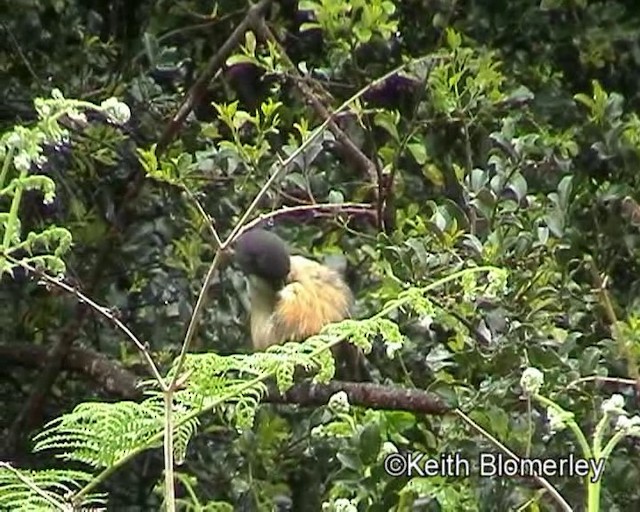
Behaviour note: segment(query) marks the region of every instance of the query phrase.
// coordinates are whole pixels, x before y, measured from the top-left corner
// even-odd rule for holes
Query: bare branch
[[[240,230],[239,235],[271,219],[285,217],[296,218],[301,214],[305,215],[310,213],[313,217],[324,216],[333,216],[341,214],[356,215],[375,215],[375,208],[371,205],[363,203],[326,203],[322,204],[317,204],[301,205],[290,207],[285,207],[268,213],[262,214],[253,220],[249,222]]]
[[[241,42],[247,30],[256,24],[255,20],[261,18],[272,0],[262,0],[250,8],[242,22],[238,25],[216,54],[210,59],[205,69],[190,89],[183,101],[178,111],[166,127],[156,147],[156,154],[162,154],[176,134],[189,114],[203,97],[210,81],[222,67],[227,59]]]
[[[142,397],[142,391],[137,387],[138,377],[117,361],[110,359],[105,355],[88,348],[71,347],[62,362],[63,369],[74,372],[88,377],[95,382],[106,392],[115,396],[127,399],[137,399]],[[48,350],[45,346],[25,343],[10,345],[0,345],[0,365],[9,367],[17,365],[40,368],[46,366]]]
[[[165,383],[158,369],[145,346],[125,324],[112,313],[110,309],[98,304],[80,291],[68,284],[59,278],[54,278],[26,263],[20,261],[8,255],[4,255],[8,260],[19,265],[30,273],[40,278],[55,287],[75,296],[80,303],[86,304],[94,311],[107,320],[130,339],[142,354],[148,365],[154,377],[157,379],[160,386],[164,387]]]
[[[330,397],[339,391],[343,391],[347,394],[350,404],[373,409],[394,410],[400,410],[433,415],[443,415],[451,412],[452,408],[447,405],[437,396],[422,390],[367,383],[357,383],[336,381],[325,384],[302,383],[294,386],[283,395],[274,387],[270,387],[265,401],[275,403],[291,403],[306,406],[319,406],[326,405]]]

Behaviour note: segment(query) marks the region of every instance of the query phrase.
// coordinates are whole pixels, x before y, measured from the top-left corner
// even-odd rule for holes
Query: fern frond
[[[177,461],[183,460],[188,443],[199,426],[198,416],[202,411],[220,407],[240,430],[251,428],[257,408],[267,389],[262,379],[274,374],[281,390],[285,390],[293,384],[294,369],[298,366],[317,371],[326,378],[333,376],[334,362],[326,342],[327,336],[314,336],[303,343],[289,343],[272,347],[268,351],[249,355],[189,354],[185,361],[184,370],[191,372],[185,388],[174,395],[174,447]],[[147,449],[161,446],[164,427],[164,401],[161,393],[156,392],[140,403],[126,401],[115,403],[82,403],[70,413],[53,420],[34,438],[35,444],[34,451],[55,450],[57,458],[85,463],[94,468],[110,468]]]
[[[45,426],[44,430],[35,437],[34,451],[52,450],[61,451],[56,456],[61,459],[83,462],[95,468],[104,468],[113,466],[135,454],[153,447],[161,446],[164,421],[164,403],[161,395],[157,394],[139,403],[126,401],[115,403],[84,403],[79,405],[70,413],[57,418]],[[188,442],[197,429],[198,419],[194,416],[198,409],[178,403],[174,405],[174,419],[180,426],[175,429],[176,446],[178,458],[182,458]]]
[[[280,390],[284,391],[293,385],[293,378],[296,367],[301,366],[308,370],[317,372],[316,378],[329,379],[334,374],[335,364],[327,343],[328,336],[313,336],[302,343],[287,343],[270,347],[267,351],[244,355],[237,354],[225,356],[212,353],[190,354],[185,358],[183,370],[191,372],[187,381],[187,388],[176,395],[176,400],[189,406],[207,409],[224,406],[227,417],[241,430],[251,428],[257,408],[267,389],[262,381],[273,374]]]
[[[202,409],[202,404],[198,405],[196,401],[182,401],[182,397],[179,393],[175,398],[174,407],[174,425],[178,425],[174,429],[173,443],[174,447],[174,457],[177,464],[182,464],[186,456],[187,447],[189,442],[196,432],[199,425],[199,420],[195,414]]]
[[[331,341],[329,337],[318,334],[301,343],[294,342],[270,346],[266,351],[245,355],[235,354],[226,356],[210,353],[188,355],[185,361],[185,368],[192,371],[189,381],[189,389],[205,399],[219,397],[222,393],[229,394],[229,385],[234,382],[241,386],[247,377],[252,378],[274,375],[280,388],[285,389],[293,384],[292,378],[296,367],[301,366],[307,370],[321,373],[336,369],[327,341]]]
[[[105,403],[81,403],[70,413],[57,418],[46,425],[44,430],[34,438],[36,443],[33,451],[52,450],[63,450],[57,456],[62,459],[79,461],[97,468],[111,466],[132,451],[145,446],[151,436],[162,429],[163,414],[162,403],[157,400],[146,400],[140,404],[126,401],[111,404]]]
[[[69,500],[73,493],[82,487],[91,480],[92,475],[81,471],[65,470],[55,470],[27,471],[16,469],[5,463],[0,463],[0,510],[25,510],[37,512],[68,510],[75,510]],[[86,496],[84,500],[75,506],[83,509],[96,507],[104,505],[105,499],[104,495],[93,494]]]

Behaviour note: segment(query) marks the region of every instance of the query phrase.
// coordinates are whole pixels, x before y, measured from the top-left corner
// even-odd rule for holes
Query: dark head
[[[282,287],[290,269],[290,258],[288,249],[284,241],[274,233],[260,229],[254,229],[242,235],[235,245],[235,260],[243,272],[248,276],[256,276],[266,281],[276,289]]]

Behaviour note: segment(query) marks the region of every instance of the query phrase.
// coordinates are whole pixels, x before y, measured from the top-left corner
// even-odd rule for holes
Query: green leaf
[[[511,102],[524,103],[533,100],[535,96],[532,91],[522,84],[508,95],[507,100]]]
[[[432,183],[437,186],[442,187],[445,185],[445,180],[444,175],[438,167],[434,164],[428,164],[422,167],[422,174]]]
[[[496,407],[492,407],[487,412],[487,417],[489,421],[489,426],[491,433],[498,437],[500,439],[507,439],[510,431],[509,426],[509,419],[507,413],[502,409]]]
[[[550,230],[556,237],[561,238],[564,232],[564,226],[565,222],[564,215],[559,210],[555,210],[547,215],[545,215],[544,219],[546,223]]]
[[[541,226],[537,228],[537,233],[538,239],[542,245],[547,244],[549,237],[549,228],[545,226]]]
[[[245,33],[245,45],[244,43],[245,48],[250,55],[255,55],[256,45],[256,41],[255,34],[251,31],[250,30]]]
[[[594,374],[599,365],[602,354],[598,348],[594,347],[588,347],[582,351],[580,355],[580,371],[581,375],[590,375]]]
[[[347,468],[355,471],[359,471],[362,467],[362,462],[354,455],[341,452],[336,455],[336,458]]]
[[[410,143],[406,145],[415,160],[419,165],[423,165],[426,163],[428,156],[426,150],[425,143]]]
[[[377,113],[374,117],[374,125],[382,128],[397,142],[401,139],[398,132],[397,125],[399,121],[399,115],[397,112],[395,115],[388,111],[382,111]]]
[[[300,32],[303,32],[315,29],[320,29],[322,28],[320,24],[316,22],[304,22],[306,23],[302,23],[299,29]]]
[[[287,175],[286,180],[287,181],[293,184],[298,188],[302,190],[307,190],[307,182],[305,178],[300,172],[294,172]]]
[[[335,190],[331,190],[329,193],[328,198],[328,202],[330,203],[339,204],[344,203],[344,195],[339,191]]]
[[[236,54],[229,57],[226,61],[226,66],[231,67],[237,64],[242,64],[247,63],[255,65],[257,63],[256,59],[246,55],[242,54]]]
[[[366,424],[360,434],[359,439],[360,456],[365,464],[371,464],[376,460],[382,443],[381,438],[381,434],[379,426],[377,422],[371,422]]]
[[[578,93],[573,96],[576,101],[582,104],[587,107],[590,111],[594,111],[595,103],[592,98],[587,95],[583,93]]]
[[[461,38],[460,34],[453,29],[449,27],[446,32],[446,36],[447,44],[452,50],[459,48],[461,44]]]
[[[564,211],[568,208],[570,196],[572,191],[573,175],[568,175],[563,177],[558,186],[558,191],[559,205]]]
[[[519,202],[526,196],[528,187],[527,183],[524,177],[518,172],[511,177],[507,188],[514,192]]]
[[[486,186],[489,181],[489,175],[483,169],[475,168],[471,172],[469,176],[469,186],[471,192],[478,192]]]

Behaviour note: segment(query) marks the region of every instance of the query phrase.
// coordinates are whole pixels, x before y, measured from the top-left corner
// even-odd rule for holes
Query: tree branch
[[[328,122],[328,128],[342,147],[348,157],[360,171],[366,174],[371,183],[375,202],[379,202],[378,172],[374,162],[365,155],[361,150],[339,126],[334,119],[336,114],[332,114],[318,98],[307,84],[305,80],[278,41],[263,19],[257,19],[255,28],[257,33],[265,40],[269,41],[276,45],[280,53],[290,69],[295,85],[322,120]],[[318,83],[317,86],[326,98],[330,96]]]
[[[304,382],[295,385],[282,395],[274,385],[269,386],[264,402],[297,405],[305,407],[319,407],[327,404],[331,396],[343,390],[347,395],[351,405],[384,410],[399,410],[432,415],[443,415],[454,410],[435,395],[422,390],[368,383],[359,383],[340,381],[332,381],[326,384],[315,384]],[[117,361],[111,360],[104,355],[91,349],[75,347],[71,349],[63,360],[63,368],[90,378],[108,393],[124,399],[137,400],[142,398],[142,392],[137,386],[139,378]],[[32,344],[0,345],[0,366],[11,366],[17,364],[27,367],[37,368],[42,367],[47,363],[47,349],[43,346]]]
[[[82,374],[96,383],[106,392],[117,397],[132,400],[142,398],[142,391],[137,387],[138,377],[117,361],[111,360],[104,355],[91,349],[74,347],[68,351],[62,361],[62,369]],[[28,367],[44,368],[48,362],[48,352],[45,346],[21,343],[13,345],[0,345],[0,366],[7,368],[17,365]]]
[[[398,386],[387,386],[369,383],[358,383],[338,381],[333,381],[326,384],[320,384],[302,383],[294,386],[283,395],[273,386],[269,388],[265,402],[296,404],[304,406],[319,406],[326,405],[330,397],[339,391],[343,391],[347,394],[350,404],[373,409],[400,410],[433,415],[443,415],[454,410],[437,396],[418,389],[403,388]]]
[[[212,56],[203,72],[189,90],[177,112],[166,127],[156,147],[156,154],[161,154],[171,142],[189,114],[203,97],[210,81],[222,67],[227,59],[241,42],[247,30],[257,24],[255,20],[260,19],[270,4],[272,0],[262,0],[250,8],[242,22],[238,25],[216,54]]]

